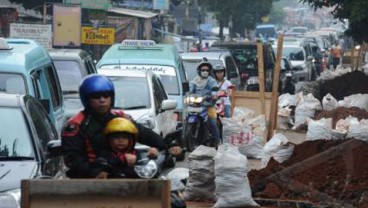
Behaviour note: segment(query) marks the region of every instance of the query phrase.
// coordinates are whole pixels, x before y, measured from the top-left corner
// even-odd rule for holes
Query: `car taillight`
[[[247,73],[242,73],[241,76],[243,80],[247,80],[249,78],[249,74]]]

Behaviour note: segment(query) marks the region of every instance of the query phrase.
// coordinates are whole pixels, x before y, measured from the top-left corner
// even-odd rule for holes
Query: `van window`
[[[62,95],[60,94],[60,90],[59,81],[55,72],[52,67],[53,66],[47,66],[47,67],[45,70],[45,76],[48,83],[49,89],[50,94],[52,102],[54,109],[61,107],[62,101]]]
[[[160,113],[161,105],[163,101],[164,100],[168,98],[162,97],[165,95],[165,91],[162,91],[161,87],[158,82],[159,82],[157,78],[153,76],[152,78],[153,88],[154,99],[155,101],[155,105],[157,108],[155,110],[157,115],[158,114]]]
[[[256,28],[256,32],[255,32],[256,37],[260,37],[262,36],[264,38],[268,38],[272,37],[276,38],[277,37],[277,33],[275,28],[276,27],[272,26],[267,27],[269,26],[265,27],[258,27]]]
[[[80,67],[77,61],[61,60],[63,61],[57,60],[53,60],[61,85],[62,91],[65,92],[77,92],[79,87],[79,84],[83,77],[82,73],[81,72]]]
[[[34,97],[37,99],[41,99],[46,97],[43,91],[42,92],[41,75],[42,71],[40,70],[33,72],[31,76],[32,76],[32,80],[33,86],[35,93]]]
[[[22,75],[17,74],[1,73],[0,74],[0,91],[3,92],[13,93],[26,94],[27,92],[25,85],[25,81]]]
[[[238,76],[234,76],[235,74],[237,75],[237,72],[236,67],[232,58],[230,57],[226,57],[225,59],[226,67],[227,75],[226,75],[228,79],[232,78],[236,78]],[[232,76],[231,77],[228,75],[232,74]]]

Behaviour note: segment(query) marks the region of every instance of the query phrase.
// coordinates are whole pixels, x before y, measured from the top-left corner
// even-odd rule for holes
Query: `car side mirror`
[[[307,59],[309,61],[311,61],[315,58],[312,56],[308,56]]]
[[[177,105],[177,101],[176,100],[166,99],[168,100],[163,100],[162,103],[161,107],[163,111],[164,110],[170,110],[175,109]]]
[[[58,157],[62,155],[62,147],[61,140],[57,139],[59,140],[52,140],[47,143],[47,157],[50,158]]]
[[[38,101],[40,102],[44,109],[49,115],[50,112],[50,101],[47,99],[39,99]]]

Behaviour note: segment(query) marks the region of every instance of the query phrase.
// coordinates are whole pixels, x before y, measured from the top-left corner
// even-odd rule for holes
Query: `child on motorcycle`
[[[226,70],[224,66],[220,64],[218,64],[213,68],[215,78],[219,87],[219,91],[224,91],[227,96],[220,97],[218,101],[218,102],[222,102],[224,105],[224,109],[225,117],[230,118],[231,116],[231,102],[229,96],[231,95],[233,87],[233,85],[230,81],[225,78]]]
[[[129,120],[125,118],[117,117],[108,122],[104,131],[105,138],[110,148],[110,151],[101,152],[101,156],[95,163],[96,166],[100,166],[100,168],[107,172],[107,177],[112,178],[117,177],[138,178],[134,171],[134,166],[137,161],[137,157],[135,149],[135,146],[138,133],[138,130],[133,123]]]

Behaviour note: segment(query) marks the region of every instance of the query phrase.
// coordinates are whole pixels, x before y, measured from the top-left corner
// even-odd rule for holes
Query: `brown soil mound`
[[[322,111],[317,114],[315,118],[315,120],[318,120],[324,118],[332,118],[333,120],[333,129],[336,125],[336,122],[340,120],[340,119],[344,119],[350,116],[352,116],[358,118],[358,120],[364,119],[368,119],[368,112],[365,110],[361,109],[357,107],[352,107],[348,108],[344,107],[339,107],[335,109],[330,111]]]
[[[254,197],[281,199],[287,199],[306,200],[329,207],[368,207],[368,162],[365,161],[368,156],[368,143],[358,140],[350,139],[348,140],[325,140],[307,141],[295,146],[294,153],[290,159],[280,164],[274,160],[271,160],[266,168],[259,170],[253,170],[248,173],[250,183],[252,191]]]
[[[354,71],[337,77],[331,80],[327,80],[323,82],[320,86],[321,95],[321,99],[328,93],[329,93],[334,96],[337,100],[343,100],[344,97],[347,96],[360,93],[364,94],[368,94],[368,76],[366,76],[364,72],[358,71]]]

